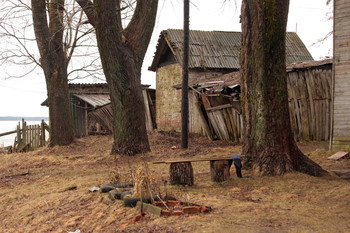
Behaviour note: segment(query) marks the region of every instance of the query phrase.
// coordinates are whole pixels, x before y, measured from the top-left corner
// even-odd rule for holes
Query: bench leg
[[[232,162],[233,161],[227,160],[213,161],[213,159],[210,163],[211,177],[212,181],[217,182],[221,182],[229,179],[230,175],[230,169]]]
[[[191,163],[192,162],[180,162],[178,163],[172,163],[171,162],[169,171],[170,175],[170,184],[173,185],[178,184],[183,185],[187,185],[192,186],[194,182],[193,169]]]

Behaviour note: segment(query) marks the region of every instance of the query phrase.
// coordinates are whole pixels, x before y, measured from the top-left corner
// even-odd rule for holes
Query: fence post
[[[20,125],[20,121],[17,126],[17,142],[14,143],[14,151],[17,150],[17,149],[22,143],[21,130]]]
[[[22,119],[22,142],[24,145],[27,144],[27,134],[26,121],[25,123],[24,119]]]
[[[35,146],[37,149],[40,145],[40,125],[36,125],[35,130]]]
[[[41,122],[41,136],[40,140],[41,146],[45,146],[45,137],[46,139],[45,134],[45,123],[43,119]]]

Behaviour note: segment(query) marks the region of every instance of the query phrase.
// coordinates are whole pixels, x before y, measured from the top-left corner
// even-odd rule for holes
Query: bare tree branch
[[[36,67],[41,67],[42,65],[36,44],[36,40],[33,34],[33,26],[31,8],[27,1],[21,0],[0,1],[0,43],[7,45],[0,48],[0,64],[5,65],[14,65],[29,66],[25,68],[23,74],[19,71],[15,76],[9,73],[9,77],[22,77],[29,74],[28,70],[34,71]],[[101,69],[100,61],[95,59],[98,53],[95,37],[92,33],[94,32],[94,28],[86,24],[87,18],[82,10],[74,0],[65,0],[65,6],[60,8],[63,13],[60,20],[61,23],[60,30],[64,35],[64,39],[62,48],[66,56],[66,63],[71,62],[69,74],[74,75],[74,70],[79,70],[91,61],[95,66]],[[54,33],[52,37],[46,37],[49,39],[40,43],[46,44],[46,49],[51,40],[52,43],[56,35]],[[43,29],[48,26],[48,19],[40,21],[44,24],[40,28],[43,34]],[[101,72],[97,72],[95,76],[102,76]],[[73,56],[79,59],[74,61]],[[48,34],[47,30],[45,33]],[[45,26],[45,21],[47,26]]]
[[[156,16],[155,12],[157,11],[158,0],[137,0],[137,4],[132,18],[130,22],[124,32],[127,41],[126,43],[132,47],[133,47],[136,53],[142,61],[148,45],[147,41],[148,41],[152,34],[153,30],[149,30],[149,25],[153,25],[150,22],[154,21]],[[147,45],[146,47],[143,45]]]
[[[76,1],[81,7],[85,13],[88,19],[89,23],[93,26],[95,26],[96,16],[96,12],[94,8],[93,3],[89,0],[76,0]]]
[[[7,28],[6,28],[2,25],[0,25],[0,26],[7,34],[7,36],[9,36],[13,38],[13,39],[17,41],[17,42],[20,46],[25,52],[25,53],[30,60],[35,63],[39,66],[41,66],[41,65],[30,52],[27,48],[23,41],[23,38],[16,36],[15,32],[12,26],[11,25],[12,31],[11,33]]]

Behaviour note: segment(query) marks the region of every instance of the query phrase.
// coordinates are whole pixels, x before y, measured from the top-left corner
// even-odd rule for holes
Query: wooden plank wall
[[[241,114],[232,107],[232,105],[229,104],[216,107],[206,109],[207,117],[208,115],[209,122],[214,131],[216,135],[219,139],[224,140],[236,142],[240,142],[242,138],[242,129],[243,127]]]
[[[145,115],[146,127],[147,131],[153,131],[153,122],[151,112],[150,105],[152,105],[152,103],[150,103],[151,99],[149,95],[148,94],[147,89],[143,89],[142,92],[144,103],[145,111]]]
[[[111,104],[107,104],[107,105],[101,107],[92,112],[88,112],[88,118],[93,120],[96,122],[100,123],[105,128],[112,132],[113,128],[113,124],[112,119],[113,119],[112,108]],[[152,100],[149,93],[148,93],[147,89],[143,89],[142,92],[144,100],[145,108],[146,129],[149,132],[154,130],[153,124],[153,120],[155,117],[151,115],[152,111],[150,110],[150,106],[153,105]]]
[[[108,104],[92,112],[89,112],[88,114],[88,118],[96,122],[97,122],[103,126],[103,128],[107,129],[108,131],[112,132],[113,128],[113,124],[112,119],[113,117],[111,104]]]
[[[295,140],[299,141],[302,140],[328,140],[330,137],[331,111],[331,88],[332,72],[331,65],[325,65],[325,66],[288,72],[287,81],[290,117],[291,125]],[[201,97],[206,110],[209,124],[219,139],[237,142],[241,141],[242,137],[242,129],[243,127],[241,114],[230,104],[223,105],[212,107],[205,96]]]
[[[203,114],[202,110],[198,101],[198,93],[197,93],[193,90],[189,90],[189,133],[200,134],[211,137],[210,136],[211,134],[206,130],[208,130],[206,124],[204,117],[203,119]]]
[[[288,73],[287,80],[291,126],[296,140],[328,140],[330,136],[331,108],[331,86],[332,72],[330,66],[325,67],[291,72]]]
[[[333,83],[334,81],[333,89],[334,101],[333,118],[331,148],[333,150],[350,150],[350,0],[336,0],[334,3],[334,72]]]
[[[71,100],[71,104],[73,119],[73,123],[74,133],[75,137],[80,138],[88,135],[87,126],[87,111],[88,111],[86,102],[83,101],[72,95]]]

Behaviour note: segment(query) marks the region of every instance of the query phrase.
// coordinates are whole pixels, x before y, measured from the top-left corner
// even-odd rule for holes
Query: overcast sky
[[[332,29],[332,21],[329,19],[331,11],[330,6],[326,6],[326,0],[290,0],[290,7],[287,31],[297,32],[299,36],[305,44],[314,58],[318,60],[327,56],[332,56],[332,39],[331,37],[321,43],[316,43],[321,39],[327,35]],[[16,79],[4,79],[5,75],[5,70],[13,70],[22,69],[19,67],[1,67],[0,74],[0,116],[48,116],[48,109],[39,105],[46,99],[46,86],[42,72],[39,70],[24,78]],[[236,31],[241,31],[241,26],[239,22],[240,8],[240,1],[228,0],[191,0],[190,19],[190,29],[199,30]],[[160,0],[157,20],[152,39],[145,58],[142,75],[142,84],[150,84],[155,88],[155,73],[147,70],[152,61],[159,35],[162,30],[173,28],[183,28],[183,23],[182,0]]]

